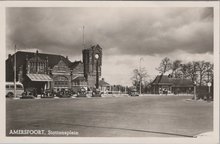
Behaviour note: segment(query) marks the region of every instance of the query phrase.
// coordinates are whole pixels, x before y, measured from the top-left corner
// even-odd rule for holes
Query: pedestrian
[[[33,91],[33,96],[36,97],[37,96],[36,92],[36,88],[34,88]]]
[[[41,88],[41,97],[45,96],[44,95],[44,90],[45,89]]]

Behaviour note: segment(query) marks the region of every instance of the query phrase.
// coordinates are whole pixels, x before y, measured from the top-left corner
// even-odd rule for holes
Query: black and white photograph
[[[210,5],[176,6],[123,6],[125,5],[115,6],[58,6],[21,6],[17,7],[13,6],[5,7],[5,51],[3,60],[5,75],[4,87],[5,119],[5,129],[4,134],[6,138],[21,138],[56,137],[63,138],[67,137],[76,138],[84,137],[101,138],[121,138],[125,137],[144,138],[186,138],[192,140],[203,138],[215,139],[217,130],[215,126],[215,109],[219,110],[218,97],[219,86],[216,82],[219,77],[218,48],[216,44],[215,28],[220,26],[216,22],[216,8]]]

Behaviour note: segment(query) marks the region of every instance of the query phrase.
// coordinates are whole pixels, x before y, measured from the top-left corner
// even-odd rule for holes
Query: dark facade
[[[63,89],[77,89],[81,87],[93,87],[95,83],[96,73],[96,69],[95,69],[97,62],[99,66],[99,78],[101,75],[101,70],[102,48],[98,45],[97,45],[90,48],[83,50],[83,62],[79,61],[72,62],[66,57],[59,55],[39,53],[38,51],[35,53],[18,51],[13,55],[9,55],[6,61],[6,81],[14,81],[14,69],[13,71],[15,54],[16,56],[16,81],[21,82],[24,86],[25,90],[31,88],[37,89],[37,93],[40,93],[42,90],[49,89],[56,91],[59,91]],[[99,54],[99,59],[97,60],[95,59],[94,54]]]
[[[174,78],[170,78],[166,75],[158,75],[151,84],[151,93],[156,94],[165,94],[169,93],[176,94],[188,94],[193,93],[194,86],[192,81],[190,79]]]
[[[97,68],[96,66],[98,65],[98,74],[99,78],[101,77],[101,73],[102,59],[102,49],[99,45],[95,45],[88,49],[84,49],[83,51],[83,55],[84,71],[84,75],[88,84],[90,87],[94,87],[96,82],[96,75],[97,73],[96,68]],[[95,57],[95,56],[97,53],[99,57],[97,60]]]
[[[17,81],[21,82],[24,86],[25,90],[30,88],[31,89],[33,88],[37,90],[37,93],[39,93],[44,89],[50,89],[55,88],[56,91],[58,89],[56,88],[61,88],[65,85],[67,89],[68,88],[70,84],[70,73],[69,68],[68,68],[71,62],[66,58],[60,55],[46,54],[36,52],[36,53],[18,51],[17,53],[16,51],[16,81]],[[13,81],[14,77],[14,73],[13,69],[14,63],[14,55],[9,55],[8,59],[6,61],[6,81]]]

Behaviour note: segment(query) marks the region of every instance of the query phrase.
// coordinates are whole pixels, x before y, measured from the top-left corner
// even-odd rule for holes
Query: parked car
[[[82,87],[82,88],[79,89],[77,93],[77,97],[86,97],[87,92],[86,89]]]
[[[101,97],[102,94],[100,90],[98,89],[93,89],[92,93],[92,97]]]
[[[67,89],[62,89],[62,90],[57,92],[56,95],[57,96],[61,98],[68,98],[72,96],[72,94],[71,90]]]
[[[34,99],[35,97],[33,93],[34,92],[28,91],[24,91],[26,92],[23,92],[21,97],[19,98],[22,99]]]
[[[41,98],[53,98],[54,97],[54,93],[53,90],[48,89],[47,88],[41,96]]]
[[[136,91],[132,91],[128,94],[131,96],[139,96],[139,93]]]

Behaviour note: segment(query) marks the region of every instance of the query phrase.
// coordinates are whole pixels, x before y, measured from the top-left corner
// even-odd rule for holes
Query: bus
[[[14,97],[14,82],[6,82],[5,87],[6,85],[6,97],[10,98],[13,97]],[[22,83],[18,82],[16,82],[16,96],[17,96],[21,97],[23,92],[24,92],[24,88]]]

